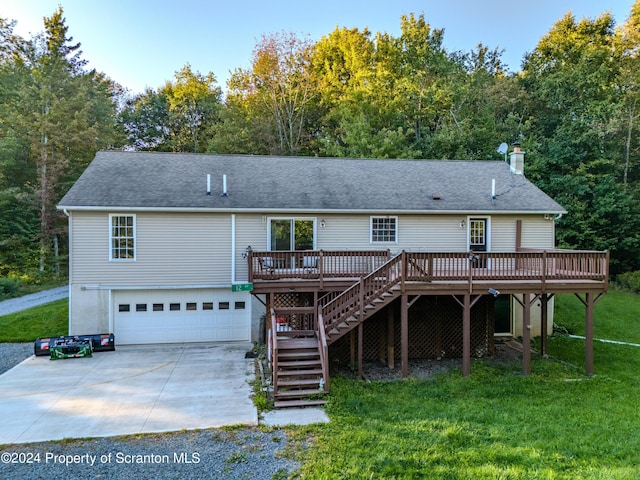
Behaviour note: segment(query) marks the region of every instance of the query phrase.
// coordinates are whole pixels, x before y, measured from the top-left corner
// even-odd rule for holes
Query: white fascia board
[[[369,210],[353,209],[305,209],[293,208],[289,209],[255,208],[225,209],[185,207],[133,207],[111,206],[58,206],[57,210],[77,211],[122,212],[154,212],[177,213],[235,213],[284,214],[288,215],[295,214],[301,215],[336,214],[360,214],[367,215],[384,213],[391,215],[510,215],[567,214],[567,210],[447,210],[385,210],[373,209]]]

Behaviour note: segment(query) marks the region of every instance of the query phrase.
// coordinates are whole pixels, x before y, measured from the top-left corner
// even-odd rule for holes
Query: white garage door
[[[123,345],[132,344],[173,343],[223,341],[251,341],[251,331],[250,295],[245,292],[233,293],[225,289],[179,289],[174,290],[143,290],[117,291],[113,292],[113,310],[115,343]]]

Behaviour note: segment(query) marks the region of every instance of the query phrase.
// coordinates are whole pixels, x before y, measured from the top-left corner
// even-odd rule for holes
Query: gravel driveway
[[[243,427],[236,429],[210,429],[197,431],[78,440],[9,445],[0,445],[0,478],[27,479],[63,478],[70,479],[101,478],[112,479],[127,478],[150,479],[160,478],[183,479],[213,478],[218,479],[263,479],[286,478],[300,466],[285,453],[292,448],[283,431]],[[33,343],[11,344],[0,344],[0,375],[33,354]],[[0,418],[3,409],[0,403]]]

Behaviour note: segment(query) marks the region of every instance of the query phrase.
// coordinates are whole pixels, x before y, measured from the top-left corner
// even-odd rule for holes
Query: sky
[[[26,38],[43,30],[43,17],[50,17],[62,5],[69,36],[81,44],[84,59],[89,62],[88,67],[102,72],[134,93],[143,92],[147,87],[155,89],[174,79],[174,73],[187,63],[202,74],[213,72],[223,90],[231,72],[238,68],[249,68],[253,49],[262,35],[284,31],[318,40],[338,27],[357,28],[400,36],[400,17],[404,14],[423,14],[431,27],[444,29],[444,47],[450,51],[469,51],[479,44],[504,50],[502,58],[510,71],[519,71],[525,53],[532,51],[557,20],[570,11],[578,18],[595,18],[603,12],[611,12],[618,25],[626,21],[635,0],[325,0],[321,1],[297,0],[172,0],[0,0],[0,17],[18,21],[14,32]]]

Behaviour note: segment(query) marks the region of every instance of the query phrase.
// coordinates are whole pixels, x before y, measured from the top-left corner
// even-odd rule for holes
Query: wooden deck
[[[471,309],[482,296],[509,294],[523,307],[523,373],[530,374],[530,311],[532,304],[539,300],[541,304],[542,345],[546,344],[546,307],[548,299],[557,293],[583,294],[586,311],[585,371],[593,374],[593,309],[595,304],[608,289],[609,275],[609,253],[592,251],[524,251],[505,253],[452,252],[404,252],[392,257],[388,251],[321,251],[253,252],[248,252],[249,281],[253,284],[253,294],[267,294],[269,349],[272,361],[274,394],[280,406],[302,404],[319,393],[328,392],[328,347],[347,333],[357,331],[359,373],[362,373],[362,352],[363,322],[398,299],[400,303],[401,365],[403,377],[408,375],[408,308],[422,295],[451,295],[462,309],[462,375],[469,375],[471,366]],[[313,293],[313,305],[302,306],[274,307],[275,294],[292,292]],[[283,335],[312,336],[305,350],[293,342],[280,339]],[[283,331],[279,326],[279,319],[302,318],[292,331]],[[315,367],[308,379],[309,364]],[[283,354],[282,349],[294,350]]]
[[[389,278],[401,278],[403,290],[425,294],[486,293],[490,287],[501,292],[511,294],[535,291],[539,293],[571,293],[604,292],[608,290],[608,274],[609,252],[552,250],[504,253],[450,252],[437,253],[403,252],[403,263],[395,263],[392,270],[382,270],[380,280],[385,281]],[[320,251],[249,252],[249,282],[254,283],[254,293],[265,293],[291,290],[306,291],[341,291],[381,267],[392,258],[388,251]]]

